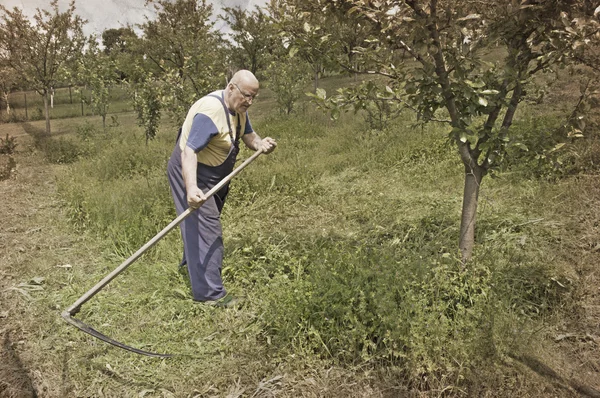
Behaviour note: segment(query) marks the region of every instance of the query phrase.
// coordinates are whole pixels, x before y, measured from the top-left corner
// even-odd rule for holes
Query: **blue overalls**
[[[180,225],[184,246],[184,252],[181,266],[187,265],[194,300],[201,301],[208,301],[217,300],[227,294],[222,282],[221,274],[223,255],[223,243],[220,216],[229,188],[229,182],[183,221]],[[233,139],[229,113],[222,97],[211,95],[221,101],[227,120],[232,144],[227,158],[220,166],[210,166],[197,162],[197,185],[205,194],[233,171],[237,155],[239,151],[239,142],[241,131],[240,119],[238,114],[235,140]],[[185,186],[182,175],[181,150],[177,142],[169,160],[167,169],[169,182],[176,209],[178,216],[188,208]]]

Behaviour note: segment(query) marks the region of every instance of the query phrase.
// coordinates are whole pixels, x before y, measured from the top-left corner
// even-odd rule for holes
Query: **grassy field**
[[[414,397],[463,396],[500,397],[578,396],[577,383],[590,391],[599,387],[598,325],[587,306],[598,306],[593,267],[597,264],[598,178],[591,175],[560,179],[534,178],[516,165],[484,180],[481,190],[475,259],[463,269],[457,246],[464,171],[442,125],[416,126],[414,116],[406,111],[385,130],[371,130],[362,115],[344,114],[336,123],[307,104],[300,114],[288,117],[274,114],[274,99],[266,90],[251,111],[254,127],[261,135],[275,137],[280,145],[272,155],[260,157],[235,179],[223,215],[226,254],[223,272],[226,288],[245,299],[240,307],[224,310],[192,302],[187,280],[176,271],[182,250],[179,232],[171,233],[85,305],[77,317],[118,340],[142,349],[176,354],[170,359],[146,358],[109,346],[64,323],[59,314],[176,217],[164,172],[177,130],[167,123],[147,146],[132,113],[122,113],[105,133],[97,116],[53,121],[57,134],[47,143],[37,139],[44,122],[4,125],[19,137],[16,176],[0,183],[4,202],[0,293],[6,341],[5,357],[19,358],[22,385],[48,397]],[[547,120],[541,107],[525,111],[515,128],[535,136],[533,119]],[[340,79],[328,79],[322,83],[334,88]],[[240,159],[251,155],[245,148]]]
[[[59,119],[86,116],[93,116],[92,109],[88,105],[89,101],[90,91],[83,87],[65,87],[55,89],[53,105],[50,109],[50,119]],[[3,98],[1,102],[2,109],[0,109],[0,123],[9,121],[13,122],[32,121],[42,120],[45,118],[44,113],[44,108],[43,97],[35,91],[24,91],[20,92],[14,92],[9,95],[9,102],[11,109],[10,115],[6,110],[6,105]],[[129,96],[125,87],[117,85],[111,89],[110,94],[111,101],[108,112],[114,114],[118,114],[124,112],[131,112],[134,108],[129,100]]]

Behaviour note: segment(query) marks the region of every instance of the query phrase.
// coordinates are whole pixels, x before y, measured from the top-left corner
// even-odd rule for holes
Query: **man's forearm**
[[[260,136],[254,132],[251,132],[253,133],[243,135],[242,139],[247,147],[252,150],[256,151],[260,149],[261,147],[262,140]]]
[[[270,153],[274,150],[277,145],[275,141],[271,138],[267,137],[263,140],[259,135],[254,132],[243,136],[244,143],[251,149],[257,151],[261,150],[266,154]]]
[[[253,149],[254,151],[258,151],[261,147],[262,140],[260,136],[256,135],[256,136],[253,141]]]
[[[186,147],[181,156],[182,164],[182,174],[185,186],[187,191],[190,191],[191,188],[197,187],[197,178],[196,174],[197,170],[197,159],[196,155],[190,147]]]

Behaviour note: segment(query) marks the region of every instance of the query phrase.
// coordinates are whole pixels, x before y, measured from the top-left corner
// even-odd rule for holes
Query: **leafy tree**
[[[145,129],[146,144],[155,137],[158,130],[161,114],[162,105],[160,99],[156,92],[160,90],[161,81],[160,82],[152,76],[149,76],[143,83],[138,85],[134,95],[134,108],[137,113],[138,125]]]
[[[256,74],[267,66],[269,58],[273,51],[275,44],[276,35],[271,22],[267,14],[258,5],[251,13],[238,7],[224,8],[225,15],[220,18],[228,23],[232,31],[230,36],[234,43],[231,49],[231,59],[235,66],[241,69],[247,69]]]
[[[11,11],[0,5],[3,14],[0,26],[0,51],[6,58],[9,67],[13,69],[24,82],[27,87],[35,90],[43,96],[46,122],[46,133],[50,134],[50,118],[48,106],[48,100],[51,89],[67,75],[65,68],[67,64],[81,54],[84,42],[82,27],[85,22],[75,14],[75,4],[72,0],[67,10],[63,13],[59,12],[58,0],[51,0],[50,5],[51,11],[38,9],[33,18],[33,23],[16,7]]]
[[[331,45],[329,38],[331,34],[328,29],[330,22],[320,10],[308,1],[294,1],[272,0],[268,7],[271,16],[277,29],[280,33],[282,40],[288,48],[292,57],[297,55],[312,66],[314,77],[314,90],[316,93],[319,83],[319,79],[325,66],[330,58]],[[302,10],[304,6],[308,10]]]
[[[291,56],[284,54],[273,60],[267,69],[266,74],[268,83],[267,86],[272,90],[275,95],[279,109],[282,113],[289,114],[293,112],[295,104],[304,94],[306,85],[310,82],[310,66],[303,60],[296,56]]]
[[[465,178],[459,245],[464,262],[472,256],[479,191],[483,177],[501,163],[508,147],[528,149],[512,137],[510,128],[518,108],[529,92],[534,93],[534,75],[577,60],[575,56],[592,47],[598,40],[598,8],[591,17],[588,2],[580,0],[501,0],[493,3],[473,0],[321,0],[306,2],[298,0],[298,16],[325,9],[331,12],[345,11],[370,27],[370,36],[358,50],[361,56],[370,60],[372,68],[369,72],[386,78],[376,96],[401,103],[415,110],[422,122],[440,122],[450,125],[449,138],[455,143],[464,166]],[[352,102],[357,90],[344,90],[341,95],[326,99],[323,90],[318,93],[322,105],[335,110],[350,104],[356,107],[364,105],[366,101]],[[490,53],[501,54],[501,60],[494,60]],[[402,55],[410,56],[409,63]]]
[[[358,72],[366,68],[365,61],[361,56],[360,49],[369,37],[369,32],[368,27],[361,23],[360,19],[353,14],[348,14],[342,9],[332,9],[330,15],[327,15],[328,22],[328,29],[331,35],[328,38],[327,42],[330,48],[329,56],[333,58],[333,61],[343,69],[357,77]]]
[[[190,105],[198,98],[223,84],[226,70],[225,60],[224,43],[219,33],[213,30],[214,24],[211,20],[212,8],[205,0],[198,2],[194,0],[150,0],[156,11],[156,19],[147,21],[141,25],[142,37],[132,43],[133,66],[129,80],[138,105],[138,114],[156,115],[145,118],[141,123],[151,123],[146,126],[147,139],[153,138],[155,130],[152,123],[159,118],[161,109],[167,110],[175,124],[181,124]],[[139,101],[146,101],[144,105]]]
[[[102,44],[104,47],[104,52],[107,54],[119,53],[126,52],[130,48],[132,39],[135,39],[136,37],[135,33],[132,28],[128,26],[128,27],[115,28],[107,29],[102,33]]]
[[[105,53],[100,51],[96,37],[90,37],[86,51],[82,57],[80,57],[77,72],[80,81],[84,83],[86,87],[91,90],[91,96],[88,104],[92,109],[94,113],[102,117],[103,124],[103,128],[106,129],[106,118],[108,111],[110,95],[110,89],[117,80],[118,74],[114,61]]]
[[[125,80],[129,75],[131,67],[134,63],[132,62],[133,56],[132,51],[138,38],[131,26],[124,27],[115,29],[107,29],[102,34],[102,43],[104,47],[104,53],[109,56],[117,68],[117,72],[121,81]]]

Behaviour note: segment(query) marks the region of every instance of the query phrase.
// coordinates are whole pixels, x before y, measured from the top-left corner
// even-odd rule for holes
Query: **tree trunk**
[[[9,92],[4,92],[4,95],[6,103],[6,108],[7,114],[10,114],[10,109],[9,96]]]
[[[474,168],[465,166],[465,180],[463,198],[463,203],[461,219],[459,247],[461,251],[463,265],[471,258],[475,240],[475,231],[478,201],[478,197],[481,181],[484,175],[484,169],[480,167],[476,166]]]
[[[46,125],[46,134],[49,135],[51,134],[50,118],[49,111],[48,96],[49,94],[47,90],[44,90],[43,98],[44,102],[45,113]]]

